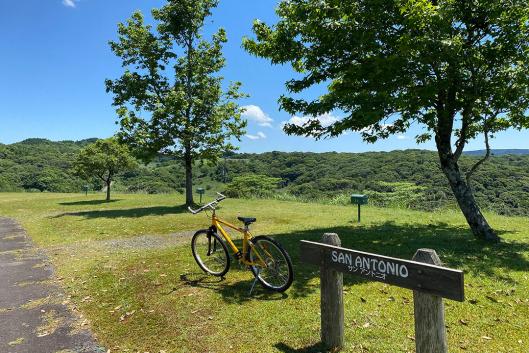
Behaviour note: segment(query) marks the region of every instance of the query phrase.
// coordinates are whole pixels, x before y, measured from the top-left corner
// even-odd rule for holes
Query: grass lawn
[[[465,270],[466,302],[445,301],[450,352],[529,353],[529,219],[488,215],[488,219],[506,241],[492,246],[474,240],[460,214],[455,211],[429,212],[363,207],[363,224],[352,222],[356,209],[351,207],[264,200],[226,200],[219,211],[221,216],[234,222],[237,215],[258,217],[252,233],[271,235],[283,244],[294,260],[295,279],[292,288],[283,295],[267,293],[258,286],[252,296],[248,295],[252,280],[252,274],[234,264],[226,279],[221,280],[203,275],[194,262],[185,232],[207,227],[209,221],[203,214],[194,216],[185,211],[182,197],[177,195],[114,195],[115,201],[109,203],[101,202],[102,195],[0,193],[0,215],[17,218],[27,230],[36,244],[46,250],[57,269],[58,279],[71,297],[72,302],[83,314],[102,344],[114,352],[319,352],[319,282],[317,268],[299,263],[298,242],[303,239],[318,241],[325,232],[339,233],[344,247],[410,259],[418,247],[435,248],[445,265]],[[413,304],[411,291],[344,275],[345,295],[346,352],[413,352]]]

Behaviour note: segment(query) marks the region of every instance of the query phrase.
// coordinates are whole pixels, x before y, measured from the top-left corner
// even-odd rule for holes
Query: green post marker
[[[351,202],[352,204],[356,204],[358,207],[358,221],[360,224],[361,218],[361,205],[366,205],[368,202],[368,196],[366,195],[358,194],[354,194],[352,195],[351,196]]]
[[[85,185],[84,187],[85,195],[87,196],[88,195],[89,185]]]
[[[200,195],[200,204],[202,204],[202,196],[205,192],[206,191],[202,188],[197,188],[196,192]]]

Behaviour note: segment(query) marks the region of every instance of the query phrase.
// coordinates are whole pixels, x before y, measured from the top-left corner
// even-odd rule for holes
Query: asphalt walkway
[[[80,316],[69,308],[69,302],[60,287],[55,284],[52,268],[45,255],[34,246],[25,231],[13,220],[0,217],[0,352],[5,353],[103,353],[107,351],[103,348],[99,347]]]

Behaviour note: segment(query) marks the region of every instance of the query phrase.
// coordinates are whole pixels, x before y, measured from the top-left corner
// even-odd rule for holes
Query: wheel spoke
[[[228,255],[225,248],[219,239],[215,238],[213,235],[209,235],[206,233],[201,233],[194,239],[193,246],[193,250],[200,267],[201,267],[208,272],[214,275],[221,273],[225,270],[228,264]]]
[[[253,262],[255,258],[261,257],[267,266],[254,266],[254,272],[258,278],[268,286],[272,288],[280,288],[286,285],[290,279],[289,268],[287,260],[279,248],[274,243],[264,239],[259,239],[250,252],[250,260]]]

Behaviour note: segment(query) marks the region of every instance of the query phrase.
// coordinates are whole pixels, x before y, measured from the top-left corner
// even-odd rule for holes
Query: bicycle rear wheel
[[[253,245],[248,249],[247,259],[252,262],[262,264],[249,266],[252,272],[259,282],[267,289],[278,292],[284,292],[290,287],[293,281],[293,269],[291,260],[288,254],[278,242],[271,238],[266,236],[257,236],[251,240]]]
[[[192,252],[196,262],[202,270],[214,276],[222,277],[228,272],[230,265],[230,259],[227,247],[217,234],[209,230],[199,230],[194,235],[191,242]]]

